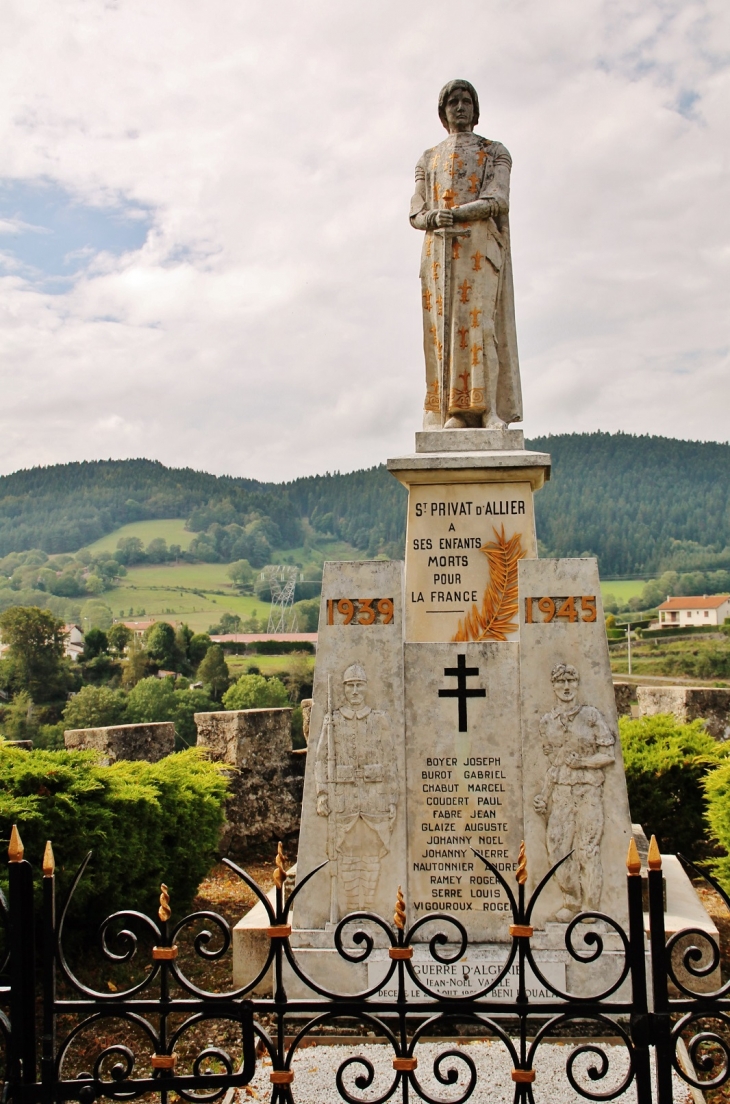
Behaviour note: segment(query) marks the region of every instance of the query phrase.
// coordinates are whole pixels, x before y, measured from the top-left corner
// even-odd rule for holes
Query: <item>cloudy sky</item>
[[[211,471],[271,479],[370,465],[411,449],[423,395],[418,268],[420,236],[406,221],[415,161],[444,135],[436,113],[438,89],[458,75],[474,82],[483,104],[479,132],[506,144],[513,156],[512,225],[518,330],[527,434],[602,429],[719,440],[730,437],[728,294],[730,290],[730,6],[723,0],[472,0],[456,6],[428,0],[153,0],[6,0],[0,20],[0,471],[79,459],[143,456]]]

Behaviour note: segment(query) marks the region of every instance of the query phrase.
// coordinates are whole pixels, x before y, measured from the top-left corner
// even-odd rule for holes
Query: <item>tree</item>
[[[126,565],[142,562],[145,558],[144,547],[143,543],[139,538],[133,537],[120,538],[117,543],[117,550],[114,555],[119,562]]]
[[[129,723],[147,723],[171,720],[174,713],[174,701],[175,693],[173,684],[171,679],[160,679],[156,677],[147,677],[139,681],[128,694],[127,703],[127,715]]]
[[[161,621],[154,624],[147,631],[145,641],[147,653],[161,667],[176,670],[181,659],[176,642],[174,629],[171,624]]]
[[[131,688],[148,675],[153,667],[150,658],[137,639],[133,637],[130,641],[126,659],[123,664],[122,683],[125,688]]]
[[[181,742],[190,746],[195,745],[197,737],[197,731],[194,720],[194,714],[217,711],[223,708],[220,703],[213,701],[205,691],[197,689],[175,690],[172,701],[172,711],[171,719],[175,722],[176,735],[180,738]]]
[[[68,729],[79,729],[103,727],[125,723],[126,719],[126,696],[123,691],[113,690],[108,687],[87,685],[71,698],[63,713],[64,727]]]
[[[224,657],[223,649],[218,645],[213,644],[208,649],[204,658],[198,667],[197,678],[207,686],[210,686],[213,699],[217,701],[230,682],[230,673]]]
[[[235,710],[261,708],[273,708],[286,706],[290,704],[286,688],[277,677],[267,679],[260,675],[249,674],[241,676],[238,680],[225,694],[223,698],[223,704],[226,710]]]
[[[209,628],[209,633],[217,635],[225,635],[237,633],[241,631],[241,619],[239,615],[226,612],[221,615],[219,623]]]
[[[107,652],[109,648],[109,641],[106,633],[97,628],[92,628],[85,634],[84,641],[84,647],[82,658],[84,662],[88,661]]]
[[[48,701],[62,693],[65,687],[64,670],[64,650],[65,638],[63,622],[48,611],[35,607],[10,607],[0,617],[0,635],[4,643],[8,645],[8,658],[12,665],[14,683],[19,689],[27,691],[35,702]]]
[[[196,669],[205,657],[212,642],[210,636],[206,633],[195,633],[189,641],[187,653],[190,664]]]
[[[300,631],[305,632],[317,632],[318,626],[320,603],[319,598],[312,598],[296,602],[293,608],[296,615]]]
[[[109,645],[119,656],[123,655],[133,635],[132,631],[122,622],[116,622],[107,633],[107,637]]]
[[[248,587],[253,584],[255,573],[247,559],[239,559],[230,565],[227,571],[228,576],[232,579],[237,586],[241,588]]]
[[[33,703],[29,694],[25,691],[21,691],[15,697],[10,704],[3,709],[2,724],[2,735],[9,740],[33,740],[38,732],[38,723],[33,714]]]
[[[156,563],[161,563],[166,562],[169,557],[167,543],[164,538],[155,538],[148,543],[146,550],[146,556],[149,562]]]
[[[91,628],[98,628],[106,631],[111,628],[113,621],[113,617],[111,609],[103,602],[96,598],[85,602],[80,611],[81,624],[85,631]]]

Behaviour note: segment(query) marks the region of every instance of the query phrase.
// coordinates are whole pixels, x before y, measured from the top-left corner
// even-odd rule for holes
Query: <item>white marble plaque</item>
[[[388,917],[392,912],[398,885],[405,881],[405,838],[406,826],[403,694],[403,563],[391,561],[325,563],[297,869],[298,881],[322,861],[330,860],[327,868],[316,876],[297,901],[295,922],[298,928],[324,928],[349,912],[365,909]]]
[[[532,490],[527,482],[448,483],[410,486],[406,546],[406,640],[426,642],[467,641],[490,637],[490,629],[496,617],[500,630],[506,626],[503,638],[517,637],[516,608],[510,616],[516,597],[516,562],[521,557],[536,557],[536,545]],[[504,569],[511,573],[511,595],[490,588]]]
[[[427,987],[441,996],[454,997],[473,995],[481,991],[499,976],[506,960],[507,948],[494,948],[476,945],[470,948],[457,962],[439,963],[429,953],[426,947],[415,947],[412,963],[415,971]],[[483,1000],[513,1002],[518,994],[518,965],[514,964],[499,984]],[[564,961],[538,961],[538,966],[547,981],[565,992],[566,970]],[[540,982],[528,965],[526,971],[526,986],[530,1000],[548,1001],[557,999],[547,986]],[[385,976],[390,965],[390,960],[375,953],[368,965],[368,987],[372,986]],[[412,1000],[431,1000],[408,976],[405,984],[407,999]],[[397,973],[378,995],[382,999],[396,999],[398,994]],[[441,954],[454,954],[455,948],[447,948]]]
[[[522,789],[519,714],[518,645],[513,643],[453,644],[405,644],[406,725],[406,788],[408,817],[406,901],[410,923],[432,912],[448,913],[462,922],[473,940],[507,940],[511,915],[506,897],[496,878],[473,853],[479,851],[513,882],[522,836]]]
[[[572,855],[547,886],[535,915],[536,927],[553,920],[566,924],[580,910],[596,910],[626,921],[625,859],[632,834],[596,559],[526,560],[519,564],[520,671],[524,776],[525,835],[529,878],[527,885],[530,890],[553,863],[572,851]]]

